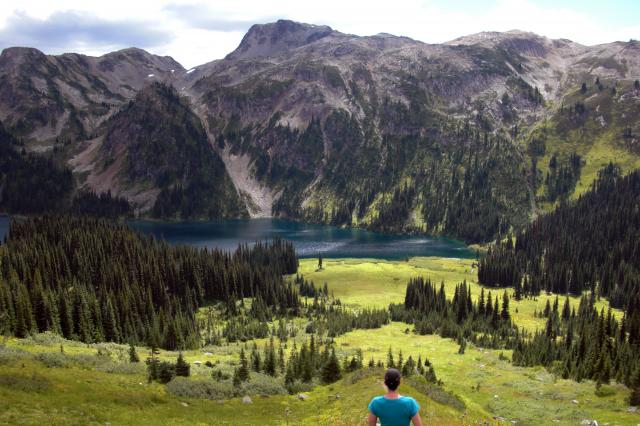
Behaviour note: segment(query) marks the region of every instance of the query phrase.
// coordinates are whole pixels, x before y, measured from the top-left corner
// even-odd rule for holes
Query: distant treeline
[[[583,295],[577,311],[571,309],[567,299],[561,310],[557,298],[553,307],[547,306],[543,315],[548,318],[546,328],[530,339],[520,340],[514,348],[513,362],[520,365],[546,365],[565,378],[592,379],[604,384],[614,379],[633,388],[634,404],[640,403],[640,261],[640,170],[622,177],[617,167],[611,164],[601,171],[591,190],[574,202],[563,203],[553,212],[539,217],[522,231],[493,248],[480,262],[478,274],[480,283],[489,286],[513,286],[515,298],[534,296],[543,291],[559,294]],[[598,297],[607,297],[611,306],[624,309],[623,319],[616,319],[611,312],[597,311],[594,305]]]
[[[128,216],[132,213],[130,205],[126,199],[119,197],[112,197],[110,192],[97,195],[92,192],[80,191],[74,195],[75,184],[72,172],[68,167],[59,164],[51,157],[26,152],[21,143],[4,129],[0,122],[0,211],[12,214],[37,214],[70,212],[75,215],[86,215],[106,217],[117,217]]]
[[[38,155],[26,153],[24,149],[14,137],[4,130],[4,126],[0,122],[0,210],[9,213],[31,213],[38,214],[46,212],[55,212],[64,210],[73,188],[73,177],[71,172],[68,168],[59,166],[51,159]]]
[[[541,216],[523,230],[491,250],[480,262],[478,276],[481,284],[489,286],[511,286],[524,295],[536,295],[543,291],[562,294],[568,293],[578,295],[587,290],[594,291],[598,297],[606,297],[614,307],[625,308],[628,316],[634,315],[640,293],[640,171],[635,171],[622,178],[617,166],[609,165],[601,171],[591,190],[572,203],[564,203],[551,213]]]
[[[595,298],[592,292],[590,296],[583,296],[577,311],[571,309],[567,298],[561,310],[557,298],[551,309],[545,309],[547,320],[545,330],[536,332],[532,339],[521,339],[514,348],[513,357],[513,364],[527,366],[543,365],[559,376],[576,380],[591,379],[599,384],[608,383],[613,380],[631,387],[636,397],[630,404],[635,405],[640,404],[640,352],[638,348],[640,344],[640,323],[636,312],[631,318],[624,317],[620,322],[613,316],[611,310],[599,312],[594,306]],[[635,308],[637,313],[638,304]]]
[[[84,215],[96,217],[118,218],[131,216],[132,212],[132,208],[127,199],[119,196],[112,196],[110,191],[104,193],[98,194],[88,191],[80,192],[74,197],[70,211],[74,215]]]
[[[0,327],[16,336],[23,337],[31,333],[51,330],[68,338],[88,342],[107,341],[144,343],[169,349],[199,347],[200,337],[195,320],[195,311],[208,301],[223,301],[230,316],[235,314],[237,302],[249,296],[271,314],[296,314],[300,304],[297,291],[292,284],[286,284],[281,276],[297,272],[298,261],[292,244],[280,240],[239,247],[233,255],[219,251],[169,245],[141,235],[126,227],[101,219],[70,217],[44,217],[12,222],[6,245],[0,246]]]

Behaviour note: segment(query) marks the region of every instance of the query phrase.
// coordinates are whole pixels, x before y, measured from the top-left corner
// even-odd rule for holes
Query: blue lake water
[[[277,219],[252,219],[250,220],[194,221],[171,222],[138,220],[128,222],[131,227],[144,233],[153,235],[172,244],[183,244],[199,247],[219,248],[225,250],[233,250],[241,243],[252,243],[259,240],[267,240],[279,237],[291,241],[300,257],[315,257],[320,254],[327,258],[351,257],[356,258],[375,258],[392,260],[416,256],[430,256],[464,258],[474,258],[475,252],[467,248],[462,242],[445,238],[423,236],[386,234],[351,228],[341,228],[327,225],[309,224]],[[0,216],[0,236],[2,239],[8,230],[9,218]]]
[[[291,241],[300,257],[316,257],[321,253],[323,257],[332,258],[350,257],[361,258],[401,259],[410,256],[432,256],[466,258],[474,258],[475,252],[467,248],[464,243],[450,239],[425,236],[417,236],[386,234],[351,228],[341,228],[327,225],[309,224],[277,219],[252,219],[241,220],[177,222],[133,221],[129,223],[133,228],[177,244],[186,244],[199,247],[215,247],[227,250],[234,250],[239,243],[250,243],[260,240],[266,240],[278,237]]]

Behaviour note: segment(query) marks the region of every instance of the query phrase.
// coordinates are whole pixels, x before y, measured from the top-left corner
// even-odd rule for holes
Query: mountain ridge
[[[171,58],[155,56],[138,49],[126,49],[93,59],[80,55],[38,56],[34,70],[29,81],[10,72],[18,67],[13,50],[0,54],[0,119],[35,151],[52,150],[66,162],[88,149],[87,142],[101,136],[104,123],[133,100],[138,92],[155,81],[174,87],[202,123],[212,150],[224,161],[228,177],[251,215],[284,217],[389,230],[441,233],[471,240],[489,239],[523,223],[539,211],[552,207],[557,197],[570,197],[582,191],[608,160],[621,160],[624,171],[639,166],[637,146],[639,94],[633,83],[640,75],[640,57],[636,41],[590,46],[520,31],[478,33],[440,44],[429,44],[403,37],[384,34],[363,37],[345,34],[327,27],[283,20],[251,27],[238,47],[226,57],[186,70]],[[563,168],[574,157],[574,173],[561,184],[558,171],[550,167],[553,158]],[[463,226],[464,221],[480,226],[479,217],[491,222],[489,233]],[[78,177],[90,190],[101,186],[86,179],[72,159]],[[486,184],[489,192],[479,191]]]

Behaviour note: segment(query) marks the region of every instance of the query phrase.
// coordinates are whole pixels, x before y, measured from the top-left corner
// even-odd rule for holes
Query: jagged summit
[[[229,60],[246,59],[268,56],[280,53],[287,50],[308,44],[328,36],[335,32],[331,27],[300,23],[289,20],[278,20],[277,22],[265,24],[256,24],[252,26],[244,37],[236,50],[225,57]]]

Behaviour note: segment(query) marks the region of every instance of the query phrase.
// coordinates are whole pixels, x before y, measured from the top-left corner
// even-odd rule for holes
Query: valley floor
[[[128,363],[127,346],[114,344],[86,344],[67,341],[49,333],[25,339],[9,339],[0,350],[0,424],[73,424],[118,425],[122,424],[303,425],[365,425],[367,403],[372,397],[382,393],[379,370],[364,370],[347,376],[333,385],[317,385],[307,392],[308,398],[303,400],[296,395],[252,396],[252,404],[244,404],[241,397],[222,400],[178,397],[168,392],[164,385],[147,383],[144,363],[132,364]],[[428,357],[447,391],[452,392],[467,408],[461,408],[446,397],[430,394],[407,383],[400,388],[403,394],[414,396],[420,403],[425,424],[435,425],[460,424],[579,424],[584,420],[597,420],[600,425],[634,425],[640,423],[640,414],[630,411],[625,401],[629,391],[619,384],[604,385],[596,394],[594,382],[579,383],[558,378],[543,368],[524,368],[511,365],[509,351],[484,350],[469,345],[463,355],[458,355],[458,343],[435,335],[415,336],[406,324],[393,322],[379,329],[351,331],[335,339],[340,358],[361,347],[365,362],[371,358],[385,360],[389,347],[402,351],[404,358]],[[406,283],[410,277],[427,276],[437,281],[444,280],[449,294],[455,285],[465,279],[471,284],[472,296],[478,296],[481,287],[476,283],[473,260],[414,258],[406,262],[353,259],[324,259],[323,270],[317,271],[317,259],[301,260],[300,273],[317,284],[328,283],[329,287],[342,302],[354,308],[373,306],[383,307],[392,302],[403,302]],[[183,352],[191,365],[192,380],[210,380],[211,368],[193,363],[210,361],[221,368],[228,368],[237,360],[241,345],[233,344]],[[512,301],[511,311],[517,324],[530,330],[544,326],[544,320],[533,316],[534,311],[541,311],[550,296],[543,295],[535,300]],[[160,358],[175,360],[177,353],[162,351]],[[140,347],[137,351],[143,360],[150,350]],[[295,339],[300,343],[306,339],[301,331]],[[258,347],[264,346],[265,340],[258,340]]]

